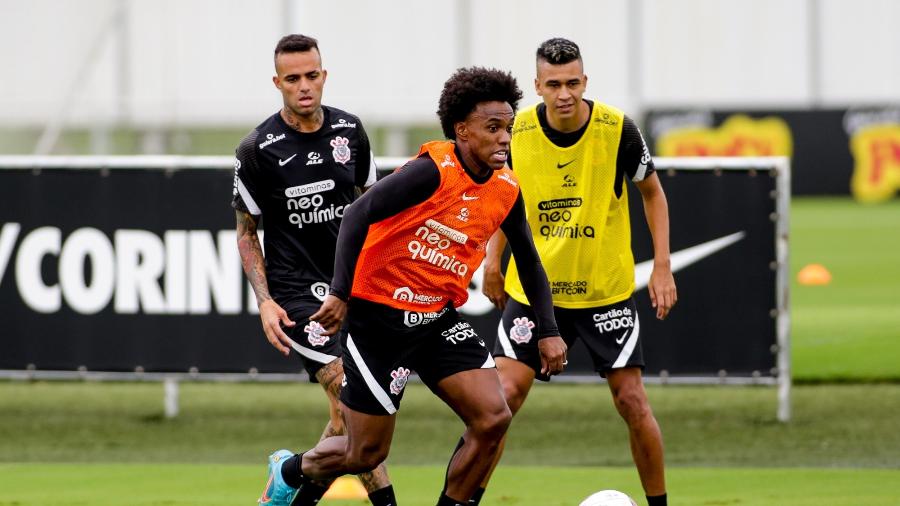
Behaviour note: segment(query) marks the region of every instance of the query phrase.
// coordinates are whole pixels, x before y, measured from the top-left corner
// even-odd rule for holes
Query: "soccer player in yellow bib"
[[[677,300],[676,288],[670,265],[668,206],[649,152],[636,124],[615,107],[583,98],[587,82],[579,47],[572,41],[556,38],[545,41],[537,50],[535,88],[543,102],[519,112],[513,125],[510,166],[519,178],[526,207],[526,213],[540,258],[549,278],[560,333],[570,347],[580,338],[590,353],[597,373],[606,376],[615,406],[627,425],[633,457],[650,506],[666,505],[662,436],[645,394],[641,373],[644,364],[641,350],[640,323],[632,296],[635,287],[626,179],[630,179],[640,191],[654,247],[654,267],[648,287],[656,318],[664,319]],[[507,242],[500,232],[489,243],[485,265],[484,293],[503,313],[494,354],[509,407],[514,415],[522,406],[535,379],[545,380],[537,352],[532,310],[520,283],[514,256],[504,277],[501,271],[501,254]]]

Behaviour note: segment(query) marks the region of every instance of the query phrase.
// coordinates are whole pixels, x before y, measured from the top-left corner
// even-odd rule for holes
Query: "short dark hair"
[[[536,52],[536,57],[538,61],[543,60],[553,65],[562,65],[577,60],[581,61],[582,59],[579,47],[574,41],[559,37],[546,40],[539,46]]]
[[[456,136],[454,126],[457,122],[462,121],[474,110],[478,103],[496,101],[509,103],[514,112],[523,95],[511,73],[498,70],[479,67],[459,68],[445,83],[439,101],[439,106],[437,112],[444,135],[449,139],[455,140]]]
[[[319,53],[318,42],[315,38],[300,34],[290,34],[281,38],[276,45],[274,52],[274,56],[277,60],[278,55],[284,53],[305,52],[314,49]]]

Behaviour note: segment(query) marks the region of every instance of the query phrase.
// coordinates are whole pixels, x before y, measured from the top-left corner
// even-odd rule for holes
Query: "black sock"
[[[485,491],[485,488],[479,487],[473,495],[468,502],[469,506],[478,506]]]
[[[648,506],[667,506],[667,494],[663,494],[658,496],[646,496],[648,502]]]
[[[465,502],[458,501],[447,496],[446,493],[442,493],[440,498],[436,506],[466,506]]]
[[[397,506],[397,503],[392,485],[390,485],[372,492],[368,494],[369,499],[373,506]]]
[[[318,503],[321,498],[327,491],[333,480],[325,482],[314,481],[305,476],[302,471],[302,461],[303,453],[299,453],[287,459],[282,466],[281,471],[282,477],[287,485],[298,490],[290,506],[312,506]]]
[[[305,477],[302,472],[301,465],[303,453],[299,453],[289,458],[282,464],[281,471],[282,477],[287,485],[293,488],[300,488],[305,482]]]
[[[304,482],[290,504],[290,506],[313,506],[317,504],[327,491],[331,483],[323,484],[319,482],[314,482],[304,478]]]

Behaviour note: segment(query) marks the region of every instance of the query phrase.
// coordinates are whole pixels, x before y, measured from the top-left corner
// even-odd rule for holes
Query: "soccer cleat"
[[[281,469],[284,461],[293,456],[294,454],[287,450],[282,449],[275,452],[268,457],[268,479],[264,491],[257,504],[271,506],[289,506],[299,490],[286,484],[282,476]]]

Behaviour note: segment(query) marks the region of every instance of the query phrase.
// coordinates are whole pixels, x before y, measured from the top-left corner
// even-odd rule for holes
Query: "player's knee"
[[[345,469],[348,474],[358,474],[373,471],[379,464],[385,460],[384,456],[373,454],[361,455],[352,459],[348,457],[346,461]]]
[[[482,440],[499,442],[505,434],[510,424],[512,418],[512,414],[509,408],[505,404],[480,417],[472,424],[471,428]]]
[[[528,387],[511,380],[504,380],[502,384],[507,403],[512,413],[515,414],[521,407],[528,393]]]
[[[652,415],[646,396],[641,389],[623,389],[618,391],[615,397],[616,408],[624,420],[630,424]]]
[[[387,458],[388,450],[380,445],[376,446],[364,447],[347,453],[345,459],[345,466],[347,474],[357,474],[372,471]]]

